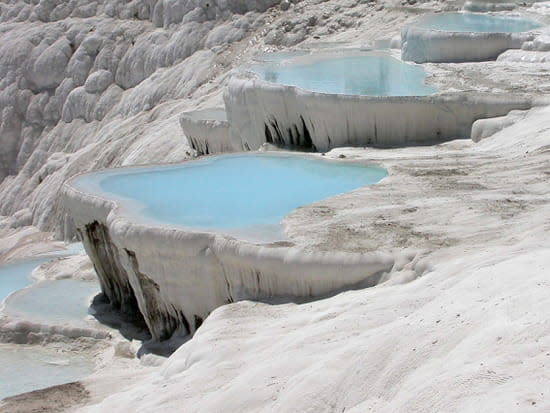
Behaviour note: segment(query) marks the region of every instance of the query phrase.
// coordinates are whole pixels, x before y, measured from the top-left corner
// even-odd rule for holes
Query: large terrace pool
[[[422,96],[436,93],[436,89],[424,83],[426,75],[421,67],[405,63],[385,53],[358,52],[354,53],[310,55],[280,62],[252,65],[251,70],[259,75],[263,80],[284,85],[295,86],[310,91],[331,94],[381,96]]]
[[[261,154],[240,154],[210,157],[187,162],[176,166],[112,170],[83,176],[76,179],[72,185],[84,191],[102,194],[107,198],[121,200],[124,210],[139,219],[203,230],[219,231],[251,240],[270,240],[280,237],[281,229],[279,223],[285,215],[298,207],[377,182],[388,174],[381,168],[346,162],[330,161],[308,156]]]

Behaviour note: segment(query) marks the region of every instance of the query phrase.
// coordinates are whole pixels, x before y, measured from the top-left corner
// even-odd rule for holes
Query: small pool
[[[2,302],[8,295],[33,283],[31,275],[32,271],[41,265],[55,258],[73,255],[83,253],[83,248],[81,243],[75,243],[67,245],[67,249],[50,253],[44,256],[28,260],[24,260],[5,264],[0,264],[0,302]]]
[[[298,207],[377,182],[387,175],[386,169],[356,164],[324,160],[311,156],[260,154],[240,154],[210,157],[187,162],[178,166],[128,169],[101,172],[82,176],[73,181],[73,186],[83,191],[100,193],[107,197],[120,200],[131,215],[162,223],[198,229],[220,231],[254,241],[281,240],[282,229],[279,224],[283,217]]]
[[[419,18],[412,26],[426,29],[453,32],[501,33],[516,33],[529,31],[543,26],[535,21],[523,18],[470,13],[442,13],[440,14],[433,14]]]
[[[60,353],[37,346],[11,345],[0,345],[0,399],[31,391],[82,379],[92,373],[94,368],[93,360],[88,356],[69,353]]]
[[[422,96],[436,93],[436,89],[424,83],[426,75],[423,69],[418,66],[407,64],[386,54],[369,52],[360,53],[343,54],[311,55],[306,57],[289,60],[283,64],[269,63],[254,65],[250,68],[264,80],[274,83],[298,87],[310,91],[331,94],[382,96]]]
[[[88,310],[92,297],[101,292],[98,283],[92,281],[68,280],[43,281],[29,288],[16,292],[6,299],[5,303],[4,314],[22,319],[55,324],[63,324],[74,321],[81,321],[89,314]]]
[[[8,295],[33,283],[33,280],[31,276],[32,271],[37,267],[50,260],[52,258],[40,258],[36,259],[0,265],[0,302],[4,300]]]

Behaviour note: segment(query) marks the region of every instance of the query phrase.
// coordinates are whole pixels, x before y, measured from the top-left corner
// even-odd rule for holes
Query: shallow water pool
[[[37,346],[11,345],[0,345],[0,399],[26,392],[40,389],[81,379],[92,373],[94,365],[89,356],[66,353],[60,353]]]
[[[260,64],[251,66],[251,70],[256,73],[264,80],[274,83],[298,87],[310,91],[331,94],[382,96],[422,96],[436,93],[436,89],[424,83],[426,75],[421,67],[405,63],[386,54],[369,52],[339,55],[310,56],[289,61],[284,64]]]
[[[8,295],[33,283],[31,275],[32,271],[39,266],[53,259],[61,257],[83,253],[83,248],[81,243],[68,244],[65,250],[55,251],[41,257],[4,264],[0,264],[0,302],[2,302]]]
[[[5,302],[4,313],[9,316],[21,318],[28,320],[58,324],[83,320],[88,314],[88,310],[92,297],[100,292],[99,286],[97,282],[66,279],[68,280],[44,281],[24,290],[15,292]]]
[[[130,214],[161,223],[207,230],[216,230],[253,240],[271,240],[275,237],[279,237],[281,228],[279,224],[283,217],[298,207],[377,182],[388,174],[385,169],[356,164],[323,160],[317,157],[265,154],[242,154],[210,157],[192,161],[176,166],[109,171],[81,176],[72,184],[83,191],[101,193],[107,197],[121,200]]]
[[[417,20],[412,26],[428,29],[453,32],[503,33],[508,33],[523,32],[535,29],[543,26],[535,21],[523,18],[499,16],[485,14],[465,13],[442,13],[440,14],[435,14],[423,17]]]
[[[31,276],[32,271],[37,267],[51,259],[52,258],[40,258],[31,260],[0,265],[0,302],[4,300],[8,295],[33,283],[33,280]]]

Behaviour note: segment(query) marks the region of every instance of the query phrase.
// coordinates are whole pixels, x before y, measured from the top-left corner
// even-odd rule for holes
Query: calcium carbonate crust
[[[194,333],[211,311],[222,305],[241,300],[303,300],[335,293],[341,290],[374,286],[382,280],[386,280],[392,271],[398,271],[408,264],[414,268],[417,251],[397,251],[361,253],[333,252],[306,252],[290,243],[254,244],[216,233],[198,232],[181,228],[139,223],[125,214],[123,204],[78,190],[71,179],[63,188],[63,201],[74,222],[88,255],[94,264],[103,292],[114,307],[126,313],[141,313],[155,340],[167,340],[174,334]],[[423,267],[419,265],[417,270],[421,272]]]
[[[188,140],[192,149],[196,151],[197,155],[207,155],[213,153],[220,153],[241,151],[242,148],[232,146],[230,140],[229,123],[223,120],[201,119],[196,119],[184,113],[180,117],[180,125]]]
[[[470,138],[472,124],[479,119],[506,115],[511,110],[525,110],[537,104],[530,96],[468,92],[435,94],[430,96],[381,97],[371,96],[327,94],[308,91],[292,86],[276,84],[259,79],[253,74],[244,73],[230,80],[224,96],[231,137],[231,145],[236,148],[241,147],[246,150],[256,150],[266,143],[324,152],[332,148],[344,146],[398,146],[416,143],[436,143],[455,138]]]
[[[504,11],[508,11],[512,10],[516,8],[516,4],[507,0],[469,0],[464,4],[463,9],[464,10],[472,12],[487,12]]]
[[[523,43],[534,39],[534,34],[529,32],[515,33],[488,33],[443,31],[410,26],[403,28],[401,38],[402,60],[411,61],[418,63],[425,63],[466,62],[494,60],[502,53],[510,49],[520,49]]]

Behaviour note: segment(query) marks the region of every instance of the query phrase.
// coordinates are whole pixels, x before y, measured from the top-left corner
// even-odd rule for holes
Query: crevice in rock
[[[128,275],[121,264],[117,249],[113,244],[106,226],[96,221],[85,225],[84,231],[78,230],[79,236],[87,247],[87,251],[93,264],[99,279],[102,292],[114,309],[136,320],[137,324],[143,324],[143,320],[139,311],[136,298],[133,290],[129,282]]]
[[[274,138],[274,143],[280,145],[284,145],[285,141],[280,128],[276,119],[274,117],[270,122],[270,123],[275,132],[276,136],[275,140]]]
[[[194,315],[195,331],[202,325],[203,321],[203,320],[200,316]]]
[[[273,138],[270,130],[267,124],[264,123],[264,133],[267,144],[268,143],[272,144],[273,142]]]
[[[140,271],[138,261],[135,252],[127,249],[124,249],[127,255],[134,274],[139,284],[140,289],[140,293],[143,297],[142,304],[140,308],[147,324],[154,338],[160,341],[164,341],[170,339],[174,332],[183,325],[188,333],[190,331],[190,326],[182,311],[174,308],[170,311],[167,310],[166,305],[161,297],[159,285],[153,280],[145,274]]]
[[[315,146],[312,141],[311,135],[308,128],[307,127],[304,119],[302,115],[300,117],[302,124],[303,137],[303,141],[301,145],[304,149],[308,149],[313,151],[317,150]]]

